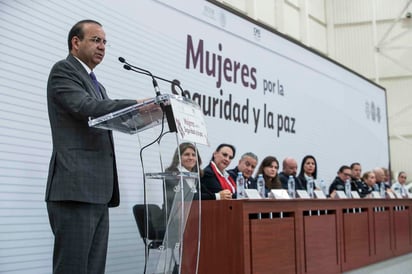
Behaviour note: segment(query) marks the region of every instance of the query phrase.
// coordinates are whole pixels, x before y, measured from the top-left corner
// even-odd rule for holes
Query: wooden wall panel
[[[295,233],[294,220],[293,216],[288,218],[264,219],[259,219],[251,220],[251,257],[252,273],[272,273],[296,273],[295,242]]]
[[[311,216],[304,216],[305,249],[305,271],[308,273],[320,273],[326,269],[328,269],[328,273],[340,273],[340,261],[338,249],[338,233],[336,220],[337,218],[336,214],[327,214],[329,215]]]
[[[410,233],[411,229],[409,220],[410,216],[409,212],[409,208],[397,208],[397,210],[393,212],[394,220],[394,251],[398,256],[409,251],[410,245]]]
[[[359,267],[368,264],[370,256],[370,248],[369,233],[368,216],[367,212],[358,213],[345,212],[343,215],[343,236],[344,240],[343,245],[343,270],[345,271]],[[343,211],[347,211],[344,208]]]

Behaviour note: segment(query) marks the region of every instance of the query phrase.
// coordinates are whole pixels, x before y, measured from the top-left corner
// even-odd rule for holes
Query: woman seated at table
[[[279,163],[275,156],[268,156],[263,159],[263,160],[260,165],[257,172],[257,176],[262,173],[265,183],[265,196],[267,197],[271,189],[281,189],[282,187],[281,183],[278,176]]]
[[[229,174],[226,169],[230,164],[235,155],[235,146],[228,144],[220,144],[216,149],[213,154],[211,161],[208,166],[205,167],[203,171],[204,173],[201,178],[202,190],[204,190],[204,193],[202,193],[202,199],[217,200],[223,200],[232,199],[233,195],[236,191],[236,184]]]
[[[164,184],[166,190],[164,200],[163,211],[160,217],[151,221],[161,234],[163,248],[169,248],[174,249],[177,243],[182,243],[181,227],[185,227],[187,222],[194,224],[199,223],[199,214],[200,210],[198,204],[191,201],[199,199],[199,191],[198,193],[199,181],[195,173],[203,174],[200,168],[202,161],[195,144],[185,142],[180,144],[174,153],[170,166],[165,169],[167,175]],[[196,232],[190,232],[187,237],[196,241],[198,236]],[[173,273],[177,272],[179,262],[174,260],[175,264]]]
[[[363,181],[365,184],[363,188],[361,189],[360,190],[360,195],[363,199],[365,197],[369,197],[373,196],[371,194],[373,190],[374,192],[376,181],[376,177],[374,172],[372,171],[368,171],[364,173],[362,177]]]
[[[199,172],[199,177],[202,176],[203,171],[200,168],[202,161],[197,149],[194,144],[187,142],[179,144],[179,148],[176,148],[172,161],[169,167],[166,168],[165,172],[190,172],[195,173]],[[167,212],[169,213],[176,194],[178,192],[180,185],[180,178],[174,179],[166,179],[166,202]],[[183,177],[183,187],[184,199],[193,198],[194,200],[198,199],[197,186],[197,180],[194,178],[187,178]],[[192,194],[194,197],[188,197],[188,194]]]
[[[306,155],[303,159],[301,163],[300,171],[298,177],[303,187],[307,190],[307,184],[308,180],[313,180],[314,182],[317,178],[317,163],[315,157],[311,155]],[[315,184],[314,187],[316,188]]]

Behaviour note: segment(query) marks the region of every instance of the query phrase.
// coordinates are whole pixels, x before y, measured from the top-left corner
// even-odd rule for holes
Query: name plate
[[[323,191],[321,190],[314,190],[315,197],[319,199],[327,199],[327,198]]]
[[[305,199],[310,199],[310,197],[308,193],[306,192],[308,191],[302,190],[296,190],[296,192],[298,196],[299,197]]]
[[[371,192],[372,194],[372,198],[375,198],[380,199],[381,197],[379,192],[377,191],[373,191]]]
[[[247,198],[252,199],[262,199],[262,197],[261,197],[256,189],[245,189],[245,193]]]
[[[360,197],[358,192],[356,191],[351,191],[352,197],[353,198],[359,199]]]
[[[394,194],[393,192],[389,191],[388,190],[387,195],[388,195],[390,199],[403,198],[400,194],[396,193]],[[394,195],[396,194],[396,196]]]
[[[271,189],[270,193],[272,194],[273,198],[278,199],[290,199],[290,198],[286,190],[284,189]]]
[[[340,190],[337,190],[336,193],[336,197],[340,199],[347,199],[347,197],[344,191]]]

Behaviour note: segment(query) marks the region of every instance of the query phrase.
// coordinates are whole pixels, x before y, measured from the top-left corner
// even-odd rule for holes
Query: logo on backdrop
[[[255,40],[260,41],[261,37],[261,32],[259,28],[255,27],[253,29],[253,35],[255,39]]]
[[[365,104],[365,112],[367,119],[371,120],[374,122],[380,123],[381,121],[381,110],[379,106],[373,101],[366,101]]]

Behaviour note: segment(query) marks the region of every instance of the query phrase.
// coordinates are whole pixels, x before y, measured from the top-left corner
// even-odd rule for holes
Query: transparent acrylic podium
[[[208,144],[205,123],[199,106],[192,101],[181,96],[169,95],[162,95],[143,102],[97,118],[89,120],[89,126],[99,128],[118,131],[129,134],[138,134],[150,128],[167,123],[170,131],[175,134],[169,134],[166,141],[159,141],[157,147],[150,148],[146,155],[158,155],[159,160],[149,172],[144,171],[144,202],[134,206],[133,210],[139,230],[145,244],[145,273],[197,273],[200,244],[200,216],[201,210],[200,195],[200,184],[198,172],[188,172],[181,167],[179,145],[183,142],[189,142],[193,144]],[[176,150],[179,156],[179,163],[175,169],[171,170],[167,169]],[[145,157],[142,153],[142,163],[146,166]],[[153,163],[152,159],[148,162]]]

